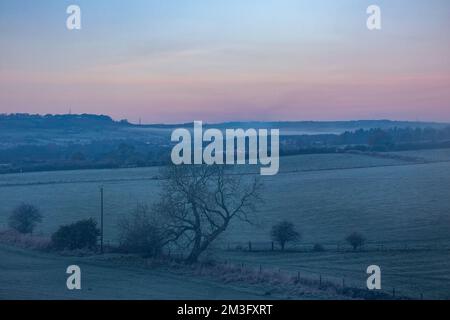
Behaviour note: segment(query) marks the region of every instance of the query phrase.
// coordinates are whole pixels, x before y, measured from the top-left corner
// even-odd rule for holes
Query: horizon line
[[[0,116],[23,115],[46,117],[44,116],[89,116],[108,117],[115,122],[126,122],[132,125],[141,126],[166,125],[170,126],[177,125],[184,125],[193,123],[195,121],[201,121],[206,125],[234,123],[307,123],[321,123],[344,122],[366,122],[370,121],[385,122],[396,122],[419,123],[442,124],[450,124],[450,121],[426,120],[418,120],[420,119],[413,120],[409,119],[395,120],[387,118],[361,118],[341,120],[334,120],[330,119],[326,120],[253,120],[236,120],[212,121],[197,120],[199,119],[183,122],[169,122],[137,123],[125,118],[120,119],[107,114],[99,113],[38,113],[17,112],[13,113],[0,113]]]

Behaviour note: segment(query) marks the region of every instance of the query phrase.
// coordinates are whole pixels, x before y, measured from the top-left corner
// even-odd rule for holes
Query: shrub
[[[97,238],[100,234],[97,224],[95,220],[91,218],[91,219],[82,220],[72,224],[64,226],[62,226],[53,234],[51,239],[53,248],[60,250],[69,249],[67,250],[84,249],[94,249],[97,243]]]
[[[145,205],[137,205],[133,212],[127,217],[119,221],[119,235],[120,249],[127,252],[141,254],[147,257],[153,257],[161,254],[164,243],[164,232],[160,222],[155,216],[151,214],[149,208]]]
[[[0,233],[0,243],[6,244],[22,248],[37,250],[44,250],[48,249],[50,243],[50,239],[44,236],[40,235],[25,234],[21,233],[16,230],[2,230]]]
[[[23,234],[31,234],[38,223],[42,222],[42,216],[39,209],[33,205],[24,203],[20,205],[13,210],[12,214],[9,218],[9,227]]]
[[[293,223],[286,221],[282,221],[272,227],[271,234],[272,240],[279,243],[281,247],[283,251],[287,242],[296,241],[300,238],[300,234],[295,230],[295,227]]]
[[[354,232],[347,237],[346,240],[353,248],[353,250],[356,250],[364,245],[366,241],[365,237],[361,234],[357,232]]]

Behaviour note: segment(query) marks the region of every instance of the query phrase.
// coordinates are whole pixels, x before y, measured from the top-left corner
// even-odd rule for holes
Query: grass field
[[[415,164],[394,159],[387,159],[351,154],[307,155],[282,158],[278,176],[261,178],[265,185],[264,196],[265,202],[254,218],[256,226],[233,225],[224,241],[267,241],[270,228],[274,222],[285,219],[294,221],[302,232],[304,242],[339,242],[350,232],[356,230],[362,232],[372,241],[450,241],[450,206],[449,202],[450,164],[446,162],[440,163]],[[49,234],[62,224],[89,217],[98,218],[100,209],[99,187],[103,185],[105,189],[105,216],[106,240],[115,241],[117,237],[116,225],[118,218],[128,213],[139,202],[150,204],[157,199],[159,190],[158,168],[138,169],[69,171],[61,172],[46,172],[6,175],[0,175],[0,225],[6,226],[8,216],[13,208],[22,202],[28,202],[38,205],[44,214],[44,222],[36,231]],[[429,157],[433,157],[433,152],[441,155],[443,151],[428,150]]]
[[[10,212],[15,206],[24,201],[36,204],[42,209],[46,220],[37,232],[52,233],[59,225],[88,217],[97,217],[100,209],[99,196],[99,188],[102,184],[105,189],[106,227],[106,238],[113,242],[116,238],[117,232],[115,228],[118,218],[128,213],[138,202],[151,203],[157,199],[160,182],[157,178],[159,173],[159,168],[151,168],[73,171],[53,172],[44,172],[0,175],[0,225],[5,225]],[[382,159],[358,155],[346,154],[338,154],[336,155],[307,155],[282,158],[280,168],[280,174],[275,181],[296,181],[302,172],[307,172],[317,170],[330,170],[360,167],[366,167],[403,164],[402,160]],[[258,169],[246,167],[242,170],[256,172]],[[295,191],[290,193],[296,195]]]
[[[414,157],[425,159],[429,163],[416,163],[400,159],[351,154],[309,155],[281,158],[280,173],[273,177],[263,177],[265,202],[254,218],[255,226],[234,223],[216,245],[225,249],[228,243],[243,242],[268,242],[270,229],[275,222],[285,219],[293,221],[302,233],[302,243],[320,243],[326,245],[344,244],[343,239],[351,232],[358,231],[364,234],[370,243],[382,243],[388,246],[400,246],[407,245],[412,248],[429,245],[436,249],[431,251],[415,251],[393,254],[388,252],[344,254],[340,253],[302,253],[270,257],[270,253],[261,254],[251,253],[238,253],[223,252],[223,257],[259,264],[263,261],[277,268],[314,270],[331,275],[336,271],[337,278],[344,276],[359,283],[368,265],[379,262],[386,266],[386,284],[408,292],[446,298],[450,297],[448,251],[442,250],[450,245],[450,149],[398,153],[403,157]],[[44,222],[37,231],[48,235],[62,224],[89,217],[98,217],[100,208],[99,186],[103,185],[105,189],[105,234],[107,241],[115,242],[117,238],[116,221],[131,210],[138,202],[151,203],[157,199],[159,189],[158,168],[104,170],[30,173],[0,176],[0,225],[6,226],[7,217],[14,206],[24,201],[36,204],[43,210]],[[405,281],[405,277],[413,280],[412,284]]]
[[[405,156],[417,157],[422,158],[428,161],[449,161],[450,159],[450,149],[437,149],[435,150],[421,150],[409,151],[393,152],[389,152],[389,154]]]
[[[425,250],[412,251],[393,250],[381,252],[352,252],[348,251],[342,252],[331,251],[327,252],[290,252],[286,253],[278,252],[251,252],[225,251],[220,253],[220,257],[232,263],[242,263],[257,269],[260,265],[263,270],[272,270],[294,275],[300,273],[301,277],[317,281],[321,276],[323,281],[330,281],[339,285],[344,281],[345,285],[363,289],[367,282],[366,267],[374,264],[380,266],[382,273],[382,291],[391,295],[394,288],[397,296],[406,296],[415,299],[450,299],[450,250],[429,251]]]
[[[261,292],[254,288],[226,285],[205,279],[189,277],[189,278],[159,270],[151,270],[134,267],[109,266],[104,262],[91,258],[62,257],[43,253],[32,252],[15,248],[0,246],[0,300],[5,299],[100,299],[180,299],[184,300],[201,299],[266,299]],[[74,264],[79,265],[81,269],[82,290],[69,291],[66,287],[66,280],[68,276],[65,272],[67,267]]]

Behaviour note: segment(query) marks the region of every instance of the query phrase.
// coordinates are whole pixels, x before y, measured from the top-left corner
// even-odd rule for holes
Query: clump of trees
[[[160,199],[154,207],[155,212],[163,216],[165,223],[165,233],[166,243],[173,243],[189,252],[186,261],[188,263],[195,263],[203,252],[227,229],[233,220],[250,223],[252,214],[256,211],[256,204],[262,201],[259,196],[261,185],[256,178],[252,180],[245,176],[226,174],[224,166],[183,165],[167,167],[163,174],[162,191]]]
[[[365,244],[366,240],[366,238],[361,234],[357,232],[353,232],[348,236],[346,237],[346,241],[351,245],[354,251],[355,251],[359,248],[360,248]]]
[[[142,204],[138,204],[129,216],[124,218],[119,221],[119,246],[121,250],[130,253],[135,253],[142,254],[147,257],[152,257],[160,255],[166,242],[166,233],[162,224],[162,220],[151,211],[147,205]]]
[[[90,218],[91,219],[81,220],[69,225],[62,226],[52,235],[51,240],[52,247],[57,250],[64,250],[87,249],[91,250],[96,248],[97,243],[97,239],[100,234],[100,230],[97,228],[97,224],[94,219]]]
[[[27,203],[23,203],[15,208],[12,213],[9,219],[8,223],[10,228],[19,232],[23,234],[32,234],[37,224],[42,222],[43,217],[39,209],[35,206]]]
[[[282,251],[284,251],[285,247],[285,246],[288,242],[292,242],[297,241],[300,239],[300,233],[296,231],[295,225],[291,222],[287,221],[282,221],[272,227],[271,233],[271,237],[273,241],[277,242],[280,246]]]
[[[284,155],[301,154],[329,153],[336,153],[348,151],[377,152],[427,149],[436,148],[448,148],[450,145],[450,126],[439,128],[426,127],[422,128],[417,124],[410,123],[407,127],[397,127],[391,128],[387,127],[367,129],[360,129],[353,131],[347,131],[341,134],[328,134],[289,136],[280,137],[280,154]],[[381,124],[373,123],[375,127]]]

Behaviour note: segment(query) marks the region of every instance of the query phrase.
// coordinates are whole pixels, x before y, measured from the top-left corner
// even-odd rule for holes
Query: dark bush
[[[24,203],[20,205],[13,210],[12,214],[9,218],[9,226],[10,228],[19,232],[23,234],[31,234],[38,223],[42,222],[42,216],[39,209],[33,205]]]
[[[346,241],[352,246],[353,250],[356,250],[364,245],[366,241],[365,237],[361,234],[357,232],[350,234],[346,239]]]
[[[69,249],[67,250],[84,249],[92,249],[96,247],[97,243],[97,238],[100,233],[95,220],[91,218],[92,219],[82,220],[77,222],[66,226],[62,226],[53,234],[51,239],[53,248],[58,250],[62,250]]]
[[[137,205],[133,212],[128,216],[119,221],[119,230],[120,234],[119,241],[121,250],[130,253],[142,254],[147,257],[153,257],[161,254],[165,238],[163,228],[159,219],[154,216],[146,205]]]

